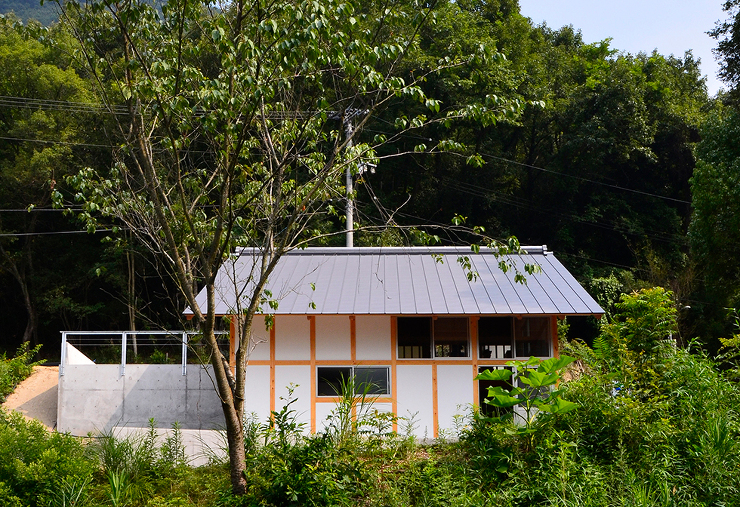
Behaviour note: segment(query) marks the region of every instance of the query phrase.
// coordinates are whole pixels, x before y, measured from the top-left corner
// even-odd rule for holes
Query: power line
[[[0,233],[0,237],[19,237],[36,236],[53,235],[76,234],[88,234],[102,232],[113,232],[115,229],[97,229],[91,232],[85,230],[65,231],[40,232],[24,233]]]
[[[5,212],[22,212],[26,213],[33,212],[63,212],[69,210],[81,210],[81,208],[72,208],[74,207],[66,208],[40,208],[34,207],[32,208],[28,208],[6,209],[0,209],[0,213]]]
[[[581,223],[617,232],[635,235],[640,235],[640,234],[618,229],[613,223],[606,223],[594,220],[586,219],[577,215],[565,213],[555,210],[542,208],[532,204],[530,200],[519,198],[514,196],[510,196],[482,187],[458,181],[445,177],[444,179],[449,187],[454,190],[483,198],[489,198],[492,194],[496,195],[495,200],[507,205],[519,208],[531,209],[542,214],[555,215],[574,223]],[[664,234],[659,230],[646,230],[646,236],[652,239],[670,242],[683,243],[687,240],[682,236]]]
[[[82,102],[64,101],[45,99],[36,99],[24,97],[8,96],[0,96],[0,106],[30,109],[47,109],[71,112],[90,113],[106,113],[120,115],[129,114],[125,106],[105,106],[101,104],[94,104]]]
[[[691,205],[690,201],[660,195],[607,183],[594,180],[553,170],[515,161],[494,155],[481,153],[481,156],[496,160],[503,161],[511,164],[533,169],[552,174],[563,176],[581,181],[603,186],[623,191],[656,198],[684,204]]]
[[[0,139],[4,140],[36,143],[45,144],[53,144],[75,146],[83,146],[101,148],[111,148],[111,145],[105,145],[85,143],[75,142],[71,142],[55,140],[43,140],[37,139],[19,138],[3,136],[0,136]]]
[[[486,153],[480,153],[481,156],[515,165],[540,171],[558,176],[562,176],[582,181],[623,191],[651,197],[689,205],[692,202],[684,200],[624,187],[617,185],[565,173],[554,170],[520,162],[503,157]],[[431,142],[431,138],[422,137],[411,134],[405,133],[396,134],[392,132],[386,132],[375,130],[365,129],[373,132],[410,138],[424,140]],[[377,119],[390,125],[394,124],[387,120],[378,117]]]
[[[8,96],[0,96],[0,106],[34,109],[40,108],[78,112],[86,112],[95,113],[106,112],[118,115],[128,114],[127,108],[113,105],[107,107],[102,105],[79,102],[64,101]],[[486,153],[479,154],[489,159],[501,161],[506,163],[540,171],[622,191],[683,204],[691,205],[690,201],[670,197],[634,189],[561,172],[513,160],[503,157]],[[307,119],[318,115],[319,111],[299,111],[295,112],[275,111],[267,114],[270,119],[280,120],[293,119]],[[0,139],[18,141],[93,147],[104,148],[109,148],[112,146],[86,143],[76,143],[60,141],[51,141],[21,138],[0,137]],[[401,136],[431,141],[431,139],[410,134],[404,132]],[[347,114],[351,116],[358,114],[356,110],[348,110]],[[202,110],[195,115],[202,115],[207,114],[207,110]],[[377,118],[390,125],[393,123],[381,118]],[[386,133],[381,131],[366,129],[373,132]],[[336,111],[331,117],[337,117]],[[391,131],[388,135],[395,135]]]

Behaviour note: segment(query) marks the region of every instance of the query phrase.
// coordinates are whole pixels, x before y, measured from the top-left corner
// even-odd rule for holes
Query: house
[[[558,356],[557,319],[567,316],[600,315],[604,312],[546,247],[523,247],[522,254],[509,256],[515,267],[504,273],[499,266],[500,259],[491,251],[472,253],[468,247],[311,248],[291,252],[282,257],[268,282],[268,299],[261,310],[275,324],[270,327],[255,319],[250,347],[246,399],[247,410],[263,421],[282,406],[290,385],[297,400],[292,406],[312,432],[319,431],[337,401],[343,379],[351,378],[377,396],[374,407],[413,421],[417,436],[439,437],[440,433],[452,428],[457,415],[464,413],[471,404],[481,404],[486,391],[474,378],[481,369],[504,366],[511,358],[548,357]],[[250,290],[250,273],[260,260],[257,250],[243,249],[235,260],[222,268],[217,277],[217,315],[237,315],[241,297]],[[526,283],[515,283],[516,268],[523,272],[525,264],[537,265],[540,272],[526,276]],[[232,359],[234,351],[234,322],[232,318]],[[205,294],[199,294],[199,303],[205,308]]]

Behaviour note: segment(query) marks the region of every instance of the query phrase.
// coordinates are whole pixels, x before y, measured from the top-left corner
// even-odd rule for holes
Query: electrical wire
[[[89,234],[101,232],[113,232],[115,229],[97,229],[94,231],[90,232],[86,230],[64,231],[37,232],[27,233],[0,233],[0,237],[18,237],[37,236],[54,235],[77,234]]]

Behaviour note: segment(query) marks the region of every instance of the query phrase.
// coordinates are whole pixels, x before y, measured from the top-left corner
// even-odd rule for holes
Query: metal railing
[[[59,375],[63,376],[67,358],[67,345],[69,336],[91,337],[112,336],[120,335],[121,356],[120,357],[120,376],[124,376],[127,359],[127,350],[129,342],[129,337],[134,337],[138,335],[163,336],[168,337],[176,337],[181,346],[181,357],[182,375],[185,376],[187,372],[187,357],[189,337],[193,335],[200,335],[201,333],[196,331],[192,331],[172,330],[174,331],[61,331],[62,336],[61,353],[59,369]],[[215,331],[215,335],[228,335],[229,331]],[[91,345],[101,345],[98,342]]]

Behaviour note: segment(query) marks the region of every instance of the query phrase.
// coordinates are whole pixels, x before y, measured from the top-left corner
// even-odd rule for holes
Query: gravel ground
[[[16,390],[11,394],[3,405],[5,409],[18,411],[28,418],[37,419],[51,430],[56,429],[57,419],[57,402],[58,366],[36,366],[31,376],[17,386]]]

